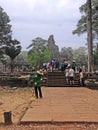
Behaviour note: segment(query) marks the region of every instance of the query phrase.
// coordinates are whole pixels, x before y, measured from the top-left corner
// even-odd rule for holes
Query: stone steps
[[[65,87],[70,86],[70,85],[66,83],[65,75],[64,72],[58,71],[54,71],[56,72],[49,72],[47,73],[47,77],[46,86],[49,87]],[[72,86],[79,86],[78,81],[76,78],[74,81],[74,85]]]

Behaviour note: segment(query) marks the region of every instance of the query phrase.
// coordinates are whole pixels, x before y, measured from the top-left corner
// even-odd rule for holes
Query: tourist
[[[70,85],[74,85],[74,71],[69,65],[69,75]]]
[[[46,72],[47,70],[47,63],[43,63],[43,71]]]
[[[72,68],[75,72],[76,67],[76,63],[74,59],[72,63]]]
[[[52,59],[51,63],[52,67],[52,71],[55,70],[55,59]]]
[[[67,66],[68,68],[68,62],[67,61],[63,62],[65,63],[65,70],[67,68],[68,70]]]
[[[55,69],[58,70],[59,70],[59,62],[58,58],[55,62]]]
[[[80,87],[81,85],[84,86],[84,78],[82,69],[80,67],[79,72],[79,81]]]
[[[70,68],[66,67],[65,72],[66,83],[69,84],[69,69]]]
[[[65,61],[64,59],[62,63],[61,61],[61,71],[65,71]]]

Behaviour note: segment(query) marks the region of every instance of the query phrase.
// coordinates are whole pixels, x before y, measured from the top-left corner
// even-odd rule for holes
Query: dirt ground
[[[28,107],[31,101],[32,95],[32,91],[31,93],[32,88],[17,88],[15,87],[11,88],[6,86],[4,87],[0,87],[0,130],[98,130],[98,124],[96,123],[97,124],[92,123],[88,124],[89,123],[73,123],[57,124],[34,124],[22,125],[18,125],[19,121],[20,121],[22,116]],[[12,125],[4,125],[4,112],[10,112],[11,110],[12,118]]]
[[[12,122],[15,124],[17,124],[19,121],[23,113],[28,106],[30,102],[32,95],[32,91],[31,93],[32,88],[20,88],[12,87],[14,88],[6,87],[0,87],[0,123],[4,123],[4,112],[9,112],[11,111]]]

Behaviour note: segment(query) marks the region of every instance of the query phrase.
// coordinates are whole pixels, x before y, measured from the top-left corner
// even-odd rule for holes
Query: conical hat
[[[41,75],[43,75],[43,70],[38,70],[37,73]]]

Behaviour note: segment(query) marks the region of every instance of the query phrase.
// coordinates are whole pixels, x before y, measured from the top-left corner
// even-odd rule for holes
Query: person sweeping
[[[38,71],[32,75],[32,79],[34,79],[34,88],[35,94],[35,98],[42,98],[43,96],[42,95],[41,84],[43,73],[43,72],[44,71],[40,70]]]

